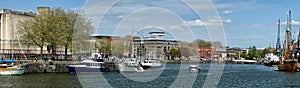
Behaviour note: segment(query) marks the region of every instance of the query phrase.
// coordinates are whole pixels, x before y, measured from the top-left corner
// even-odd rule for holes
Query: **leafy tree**
[[[43,56],[43,49],[44,47],[47,43],[47,36],[46,36],[48,32],[50,19],[48,18],[50,18],[49,14],[44,13],[40,13],[42,14],[38,15],[32,19],[27,20],[23,21],[20,22],[18,27],[21,29],[17,31],[20,35],[20,39],[24,45],[31,46],[36,46],[40,48],[40,58],[44,57]]]
[[[259,54],[256,48],[256,46],[252,46],[252,48],[250,45],[248,55],[249,56],[248,59],[258,58],[259,56]]]
[[[248,58],[250,57],[246,54],[242,53],[241,52],[240,57],[244,58]]]
[[[102,38],[104,39],[100,39],[96,40],[96,48],[97,48],[99,52],[104,53],[102,54],[107,55],[111,54],[112,50],[111,52],[111,42],[106,38]]]
[[[52,10],[35,16],[32,20],[28,20],[20,23],[19,28],[20,26],[19,34],[21,35],[21,39],[22,43],[32,46],[36,46],[40,47],[40,56],[44,55],[43,54],[43,47],[45,46],[50,47],[52,51],[51,55],[53,58],[53,54],[55,54],[56,47],[61,46],[65,47],[65,60],[67,55],[67,50],[71,47],[70,50],[77,50],[88,49],[90,48],[84,48],[84,46],[87,46],[91,33],[93,29],[90,22],[85,18],[78,12],[70,11],[66,11],[60,8],[56,8]],[[75,43],[76,43],[76,47],[75,48],[71,45]],[[80,49],[76,48],[81,47]]]
[[[265,55],[271,52],[270,48],[265,48],[265,50],[264,48],[260,54],[260,57],[265,57]]]
[[[174,57],[178,56],[179,52],[177,48],[171,48],[170,53],[172,61],[173,59],[174,61]]]

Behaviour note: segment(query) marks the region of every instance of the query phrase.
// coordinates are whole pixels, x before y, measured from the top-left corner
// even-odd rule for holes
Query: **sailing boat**
[[[144,70],[141,65],[140,61],[134,57],[134,49],[133,40],[133,36],[132,37],[130,43],[130,57],[128,58],[123,58],[121,62],[118,66],[119,66],[119,72],[143,72]],[[133,34],[133,32],[132,30],[132,36]]]
[[[284,55],[283,59],[281,59],[278,65],[278,70],[281,71],[289,71],[294,72],[299,71],[298,64],[298,60],[295,58],[298,56],[293,56],[294,51],[296,47],[294,46],[296,45],[291,39],[291,35],[292,37],[291,32],[291,11],[289,11],[287,22],[286,36],[285,40],[284,49]]]
[[[13,59],[14,52],[12,51],[12,55],[10,60],[3,60],[3,57],[1,57],[2,59],[0,62],[1,63],[0,66],[0,75],[21,75],[25,73],[25,69],[26,63],[22,64],[14,64],[14,57]],[[14,49],[14,41],[12,41],[12,49],[13,51]],[[12,40],[14,40],[14,33],[13,34]],[[16,28],[14,24],[14,28],[12,29],[15,29]],[[27,61],[26,55],[25,58]],[[19,44],[20,46],[20,41]],[[14,30],[12,31],[14,32]]]

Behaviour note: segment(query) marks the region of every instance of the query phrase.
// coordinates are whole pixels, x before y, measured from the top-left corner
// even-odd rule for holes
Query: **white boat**
[[[267,65],[271,66],[274,65],[278,65],[279,59],[280,58],[272,53],[267,54],[265,55],[264,64]]]
[[[189,71],[194,72],[200,72],[201,71],[201,67],[197,65],[190,65],[189,67]]]
[[[141,65],[143,68],[143,69],[147,70],[153,68],[158,68],[162,67],[162,65],[160,61],[158,60],[144,60],[141,64]]]
[[[119,65],[119,72],[143,72],[144,70],[140,65],[136,59],[134,58],[123,58],[123,59]]]
[[[0,75],[21,75],[25,73],[25,65],[27,64],[13,65],[1,64],[0,67]]]
[[[79,64],[73,65],[67,65],[67,67],[70,73],[74,73],[89,72],[105,72],[106,70],[104,64],[104,62],[97,62],[93,60],[88,59],[86,60],[81,61]]]

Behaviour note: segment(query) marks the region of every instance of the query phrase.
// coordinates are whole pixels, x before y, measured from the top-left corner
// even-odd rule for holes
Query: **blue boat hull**
[[[82,67],[75,67],[67,66],[68,69],[70,73],[74,73],[87,72],[104,72],[107,70],[104,68],[96,68]]]

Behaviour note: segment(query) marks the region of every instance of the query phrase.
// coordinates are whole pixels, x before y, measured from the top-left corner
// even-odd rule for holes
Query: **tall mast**
[[[278,19],[278,32],[277,37],[276,50],[276,54],[281,60],[280,55],[281,50],[280,37],[280,19]]]
[[[289,47],[289,52],[288,50],[290,59],[292,58],[292,55],[293,51],[292,53],[293,46],[292,35],[291,22],[291,11],[289,10],[288,16],[288,20],[287,24],[289,31],[289,45],[288,43]]]
[[[292,47],[291,48],[292,43],[291,38],[291,11],[289,11],[287,17],[287,23],[286,34],[285,41],[285,45],[284,50],[285,48],[284,53],[284,57],[285,55],[284,59],[290,59],[291,57],[291,52],[290,51]]]
[[[134,26],[132,28],[131,40],[130,45],[131,50],[130,48],[131,51],[130,52],[130,57],[133,58],[134,58],[134,47],[133,38]]]

